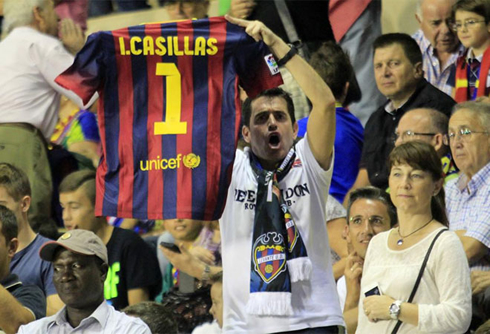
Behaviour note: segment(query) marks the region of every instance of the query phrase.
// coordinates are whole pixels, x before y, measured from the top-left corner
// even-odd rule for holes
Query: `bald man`
[[[416,140],[425,141],[433,146],[441,159],[446,182],[457,177],[457,169],[451,157],[448,142],[447,132],[449,119],[446,115],[434,109],[426,108],[420,108],[411,110],[404,114],[400,120],[394,135],[396,147],[407,141]]]
[[[419,44],[423,57],[423,68],[425,77],[430,83],[450,96],[454,84],[450,78],[455,70],[455,65],[457,58],[463,53],[464,48],[460,43],[452,29],[453,20],[452,17],[452,6],[457,0],[419,0],[415,16],[421,28],[412,36]]]

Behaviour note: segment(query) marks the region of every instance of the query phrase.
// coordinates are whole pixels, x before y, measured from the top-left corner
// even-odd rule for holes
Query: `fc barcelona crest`
[[[278,275],[286,270],[286,259],[284,239],[281,234],[274,232],[269,232],[258,237],[254,243],[253,248],[253,256],[254,268],[265,283],[271,283]]]

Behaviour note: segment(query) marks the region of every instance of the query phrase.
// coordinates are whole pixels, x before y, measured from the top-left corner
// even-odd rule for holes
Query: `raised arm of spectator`
[[[309,120],[307,131],[310,135],[306,135],[312,152],[319,165],[324,169],[329,168],[333,150],[333,145],[335,137],[335,99],[330,89],[324,81],[310,65],[298,55],[294,55],[285,65],[299,85],[312,104],[312,109]],[[291,47],[275,34],[261,22],[257,21],[249,21],[226,16],[227,20],[244,28],[247,33],[257,41],[262,40],[271,50],[277,59],[282,59],[290,52]]]

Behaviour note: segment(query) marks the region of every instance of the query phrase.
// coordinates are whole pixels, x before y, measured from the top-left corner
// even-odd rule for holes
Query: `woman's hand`
[[[379,320],[391,320],[391,318],[389,310],[391,305],[395,300],[388,296],[383,296],[385,295],[380,296],[374,295],[376,296],[372,296],[366,297],[363,301],[363,309],[365,314],[368,318],[368,320],[372,322],[376,322]]]

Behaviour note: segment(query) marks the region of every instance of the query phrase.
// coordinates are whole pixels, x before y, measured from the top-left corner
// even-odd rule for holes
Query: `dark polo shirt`
[[[419,108],[430,108],[438,110],[442,112],[449,117],[451,113],[452,107],[457,103],[449,96],[433,86],[424,79],[422,79],[417,86],[416,90],[405,104],[391,113],[387,112],[385,108],[389,101],[377,109],[370,117],[365,127],[363,152],[361,157],[360,168],[367,168],[370,183],[375,186],[385,190],[388,186],[388,178],[389,172],[387,164],[387,160],[390,153],[394,146],[393,135],[402,116],[409,110]]]
[[[10,274],[3,279],[0,283],[20,304],[30,310],[34,315],[36,320],[45,317],[46,313],[46,298],[42,290],[38,286],[34,285],[23,285],[16,274]],[[8,308],[8,305],[4,306]]]

